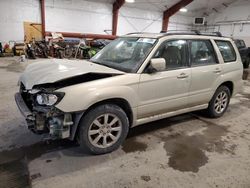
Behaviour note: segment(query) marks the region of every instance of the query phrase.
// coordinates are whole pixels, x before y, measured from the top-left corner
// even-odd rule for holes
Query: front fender
[[[86,90],[79,88],[79,86],[71,86],[66,88],[60,89],[60,91],[65,93],[64,97],[60,103],[56,105],[56,107],[64,112],[73,112],[82,111],[87,109],[94,104],[100,102],[104,100],[115,98],[120,98],[126,100],[132,108],[136,107],[137,105],[138,97],[136,93],[137,87],[137,86],[132,87],[130,86],[119,86],[100,88],[90,88]]]

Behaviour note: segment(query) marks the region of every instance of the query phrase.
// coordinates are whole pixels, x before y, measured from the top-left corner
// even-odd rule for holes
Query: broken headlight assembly
[[[57,92],[53,93],[40,93],[36,95],[36,101],[39,105],[52,106],[60,102],[64,95],[65,94],[60,92]]]

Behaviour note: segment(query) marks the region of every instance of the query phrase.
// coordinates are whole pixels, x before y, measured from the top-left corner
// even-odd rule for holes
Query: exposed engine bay
[[[70,128],[73,124],[73,115],[69,113],[65,113],[61,111],[52,105],[38,104],[37,99],[38,99],[40,95],[41,97],[45,91],[44,89],[42,90],[25,90],[25,86],[21,83],[20,87],[20,91],[21,97],[24,101],[31,113],[27,115],[26,119],[28,127],[30,130],[37,134],[42,134],[46,133],[50,135],[50,137],[55,139],[60,138],[69,138],[70,136]]]
[[[106,78],[117,75],[119,74],[107,74],[87,73],[89,74],[80,75],[65,79],[52,83],[36,85],[30,90],[26,90],[26,89],[23,83],[20,83],[20,87],[19,96],[20,97],[16,96],[16,101],[21,111],[25,108],[27,113],[25,115],[28,127],[31,131],[37,134],[48,134],[50,138],[55,139],[69,138],[73,139],[76,131],[77,126],[83,113],[84,112],[65,113],[55,107],[56,104],[60,102],[64,95],[64,93],[56,92],[57,89],[80,83]]]

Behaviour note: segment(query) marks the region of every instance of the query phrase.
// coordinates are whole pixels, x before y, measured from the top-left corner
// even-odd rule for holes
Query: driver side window
[[[164,58],[166,62],[166,70],[171,70],[178,69],[182,68],[187,67],[186,47],[187,44],[186,40],[171,40],[173,41],[169,41],[163,42],[163,43],[156,52],[153,58]]]

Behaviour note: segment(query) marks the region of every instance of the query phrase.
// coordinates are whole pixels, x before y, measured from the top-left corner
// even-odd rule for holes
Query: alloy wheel
[[[100,148],[106,148],[111,146],[117,142],[121,135],[122,129],[122,125],[121,121],[116,115],[109,113],[105,113],[95,119],[92,123],[89,128],[88,133],[89,142],[94,146]]]
[[[220,92],[217,96],[215,100],[214,109],[216,113],[220,114],[224,112],[228,104],[228,98],[229,100],[227,93],[225,91],[221,91],[223,92]]]

